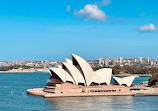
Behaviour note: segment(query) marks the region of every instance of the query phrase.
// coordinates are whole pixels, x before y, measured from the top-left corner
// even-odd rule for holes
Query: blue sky
[[[158,0],[6,0],[0,2],[0,60],[64,60],[65,57],[69,58],[72,53],[79,55],[84,58],[88,60],[93,59],[98,59],[99,57],[110,58],[117,58],[121,57],[125,58],[144,57],[158,58],[158,34],[157,30],[158,22],[158,6],[157,8]]]

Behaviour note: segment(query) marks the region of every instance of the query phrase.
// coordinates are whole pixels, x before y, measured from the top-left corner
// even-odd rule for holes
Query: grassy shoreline
[[[112,76],[131,76],[133,75],[136,76],[151,76],[153,74],[119,74],[115,75]]]

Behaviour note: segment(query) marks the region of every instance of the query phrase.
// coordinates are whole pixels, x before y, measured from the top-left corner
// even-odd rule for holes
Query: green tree
[[[149,80],[148,84],[151,86],[156,85],[155,83],[158,82],[158,73],[156,73],[152,75]]]
[[[149,74],[150,73],[150,69],[146,67],[145,66],[142,70],[142,74]]]
[[[142,74],[142,66],[135,66],[134,73],[135,74]]]
[[[122,67],[119,65],[117,65],[112,68],[113,72],[113,74],[120,74],[121,70],[122,72]]]
[[[0,67],[0,71],[8,71],[9,70],[22,68],[23,69],[28,69],[33,68],[31,66],[21,65],[12,65],[8,66],[4,66]]]

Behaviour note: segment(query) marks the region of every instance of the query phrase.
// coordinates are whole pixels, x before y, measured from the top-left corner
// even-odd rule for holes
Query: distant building
[[[139,57],[138,60],[140,64],[142,61],[142,57]]]
[[[116,64],[117,63],[119,62],[117,57],[115,60]]]
[[[147,60],[148,64],[150,62],[150,58],[148,56]]]
[[[99,63],[100,65],[104,65],[104,59],[103,58],[99,58]]]
[[[154,64],[154,62],[151,62],[151,66],[155,65]]]
[[[121,56],[120,59],[120,63],[123,63],[123,60]]]
[[[105,66],[109,66],[109,59],[107,58],[104,60]]]

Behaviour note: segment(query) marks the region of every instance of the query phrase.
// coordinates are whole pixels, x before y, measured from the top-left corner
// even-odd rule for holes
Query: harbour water
[[[0,76],[0,111],[10,110],[13,111],[30,111],[35,110],[44,111],[48,111],[71,110],[92,110],[97,111],[95,110],[112,111],[157,111],[158,109],[158,96],[147,96],[143,97],[123,96],[108,96],[88,97],[72,97],[52,98],[47,98],[49,99],[39,97],[31,96],[26,94],[26,90],[32,88],[41,88],[45,86],[47,79],[51,76],[47,73],[5,73],[1,73]],[[138,84],[149,79],[149,77],[142,76],[144,77],[135,78],[137,79],[133,83]]]

